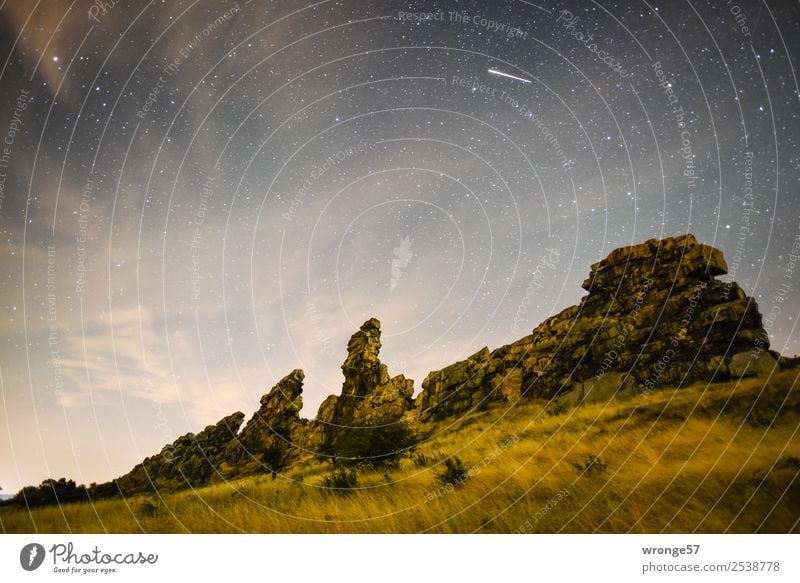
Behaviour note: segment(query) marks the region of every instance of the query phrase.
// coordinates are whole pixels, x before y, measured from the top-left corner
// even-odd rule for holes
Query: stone
[[[727,347],[739,351],[769,344],[756,303],[734,283],[724,283],[714,279],[728,270],[721,251],[699,243],[693,235],[688,234],[615,249],[603,260],[592,265],[590,275],[582,286],[590,292],[577,304],[542,322],[524,339],[469,359],[429,374],[415,403],[423,419],[452,415],[471,409],[476,399],[508,400],[515,397],[500,390],[506,378],[519,379],[520,396],[550,400],[556,398],[579,402],[603,401],[612,394],[621,374],[626,379],[620,395],[635,394],[638,390],[687,384],[697,381],[728,378],[731,373],[726,362]]]
[[[326,449],[326,445],[333,443],[343,428],[358,426],[370,426],[390,424],[398,421],[414,406],[413,381],[400,375],[390,378],[387,367],[379,361],[380,343],[380,321],[371,317],[351,337],[347,346],[347,356],[341,368],[345,377],[340,396],[329,396],[320,407],[316,417],[317,427],[310,428],[310,434],[317,436],[318,449]]]
[[[238,431],[244,419],[244,413],[236,412],[209,426],[197,434],[187,433],[163,448],[161,452],[144,460],[129,472],[115,480],[118,491],[125,495],[162,490],[175,490],[183,488],[200,486],[225,478],[220,469],[227,461],[227,450],[230,444],[236,441]]]
[[[583,394],[582,403],[599,403],[606,402],[614,398],[621,398],[633,394],[636,389],[636,383],[630,375],[616,372],[608,372],[588,380],[582,383]]]
[[[492,388],[495,393],[501,396],[503,400],[510,402],[515,402],[522,397],[522,372],[521,367],[511,368],[511,369],[503,375],[494,375],[491,379]]]
[[[230,464],[235,468],[235,473],[242,475],[262,471],[278,472],[291,456],[293,448],[297,447],[294,441],[298,433],[303,431],[307,421],[300,418],[304,372],[297,368],[282,379],[266,394],[260,400],[260,408],[247,423],[236,441],[230,445],[227,456]]]
[[[756,376],[765,376],[774,372],[777,367],[777,362],[773,355],[767,351],[750,351],[735,354],[731,359],[729,367],[731,376],[736,379],[745,377]]]
[[[439,370],[430,372],[422,383],[423,391],[414,404],[420,411],[421,420],[440,418],[477,407],[492,390],[487,374],[489,360],[494,360],[494,371],[505,370],[503,362],[505,352],[496,352],[493,356],[486,347],[466,359]]]

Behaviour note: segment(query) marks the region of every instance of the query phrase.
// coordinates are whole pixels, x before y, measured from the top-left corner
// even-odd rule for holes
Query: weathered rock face
[[[317,423],[327,426],[328,440],[339,427],[387,424],[399,420],[413,405],[413,381],[401,375],[390,378],[386,365],[382,364],[378,358],[380,347],[380,323],[375,317],[365,322],[351,338],[347,347],[348,353],[342,367],[345,378],[341,395],[328,397],[321,405],[316,418]]]
[[[293,455],[293,451],[296,447],[294,442],[305,433],[308,422],[299,416],[302,406],[302,393],[304,374],[302,370],[296,369],[280,381],[260,400],[261,406],[245,426],[237,440],[231,443],[228,448],[225,475],[242,475],[262,471],[277,471]]]
[[[648,241],[642,244],[615,250],[607,259],[592,266],[592,272],[583,285],[589,292],[580,305],[546,321],[534,331],[535,353],[551,358],[546,368],[531,379],[532,392],[548,398],[610,372],[628,373],[637,384],[647,389],[663,386],[680,386],[694,381],[729,377],[730,355],[752,349],[759,344],[769,345],[755,301],[747,297],[738,285],[720,282],[714,277],[728,272],[721,251],[698,243],[692,234],[679,237]]]
[[[756,304],[734,283],[723,283],[714,278],[728,271],[721,251],[699,243],[689,234],[617,249],[604,260],[594,264],[583,286],[590,293],[579,303],[542,322],[530,336],[490,352],[486,348],[466,360],[429,374],[422,384],[424,391],[416,400],[422,419],[451,415],[494,399],[514,400],[522,396],[550,399],[558,397],[572,403],[596,402],[617,394],[730,376],[731,355],[769,346]]]
[[[227,459],[229,445],[236,440],[237,433],[244,419],[244,413],[237,412],[208,427],[196,435],[189,433],[182,436],[155,455],[147,458],[128,473],[115,481],[124,495],[161,489],[175,489],[199,486],[224,478],[223,472]]]
[[[430,372],[422,384],[423,390],[416,398],[415,405],[422,420],[442,417],[452,412],[461,411],[479,407],[486,401],[493,389],[491,382],[497,376],[497,370],[488,370],[491,357],[488,348],[484,348],[472,356],[438,371]]]

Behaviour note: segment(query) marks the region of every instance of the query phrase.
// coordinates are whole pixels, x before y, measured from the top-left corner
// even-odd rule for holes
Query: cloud
[[[65,49],[63,33],[59,34],[63,28],[62,19],[69,20],[68,5],[64,0],[37,4],[13,0],[4,4],[4,13],[10,24],[17,42],[17,51],[24,58],[30,70],[38,65],[37,72],[45,81],[53,93],[62,82],[62,93],[69,95],[71,84],[69,78],[64,76],[58,49]]]
[[[178,387],[175,381],[164,344],[153,317],[145,307],[136,307],[115,310],[111,315],[90,314],[84,322],[84,330],[66,335],[63,340],[64,350],[59,362],[70,387],[60,399],[60,403],[66,407],[78,406],[107,392],[121,393],[127,397],[147,400],[162,404],[176,403],[178,399]],[[182,351],[187,349],[180,344],[178,349]]]

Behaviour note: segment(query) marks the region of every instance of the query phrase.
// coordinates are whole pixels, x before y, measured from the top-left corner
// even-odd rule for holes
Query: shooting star
[[[488,72],[495,75],[506,77],[512,79],[517,80],[524,83],[530,83],[530,80],[518,77],[493,69],[489,69]]]

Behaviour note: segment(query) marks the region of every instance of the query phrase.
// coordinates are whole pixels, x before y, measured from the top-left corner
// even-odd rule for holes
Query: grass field
[[[331,466],[314,460],[303,461],[275,479],[263,476],[173,493],[34,509],[0,508],[0,525],[3,532],[82,533],[217,533],[221,532],[308,533],[631,532],[701,532],[705,533],[800,532],[800,399],[797,386],[798,369],[777,372],[770,380],[754,379],[657,391],[626,400],[588,406],[555,413],[542,403],[529,401],[510,407],[497,407],[435,424],[428,440],[391,472],[359,471],[357,490],[336,493],[321,486]],[[462,484],[446,486],[436,480],[446,458],[454,456],[462,460],[471,477]]]

